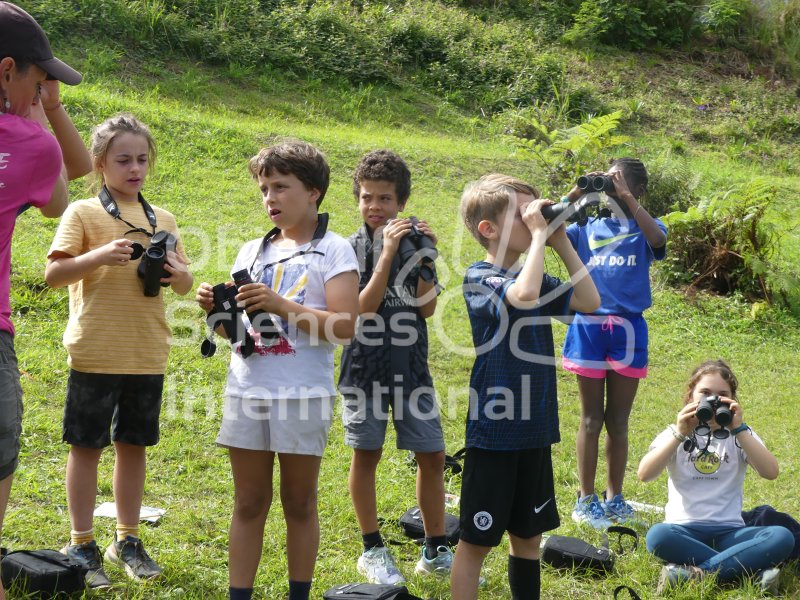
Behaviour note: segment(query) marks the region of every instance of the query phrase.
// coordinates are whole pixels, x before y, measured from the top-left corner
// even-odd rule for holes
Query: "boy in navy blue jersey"
[[[453,600],[476,600],[481,566],[490,549],[500,543],[504,531],[509,532],[510,548],[508,576],[513,600],[538,600],[540,591],[539,548],[542,533],[559,526],[552,472],[551,445],[559,441],[554,350],[550,318],[566,316],[572,310],[591,311],[600,306],[598,292],[560,224],[548,224],[540,212],[549,201],[536,199],[539,193],[530,185],[506,175],[490,174],[467,187],[461,199],[461,212],[468,229],[487,251],[485,259],[468,267],[463,289],[477,354],[470,380],[470,411],[467,419],[465,464],[462,482],[461,537],[455,556],[451,579]],[[546,243],[558,253],[570,275],[571,283],[564,283],[544,273],[544,255]],[[527,254],[520,268],[518,261],[523,252]]]
[[[425,532],[425,542],[415,569],[417,573],[449,576],[453,555],[446,542],[444,523],[444,444],[439,414],[427,361],[428,337],[425,320],[435,312],[438,291],[432,254],[421,251],[410,257],[402,256],[412,231],[411,219],[396,217],[405,207],[411,188],[410,173],[404,161],[395,153],[385,150],[367,153],[359,163],[354,173],[353,189],[364,224],[350,239],[359,260],[359,312],[361,316],[357,336],[342,354],[339,389],[343,396],[343,417],[346,444],[354,449],[349,478],[349,488],[364,545],[356,567],[372,583],[397,584],[404,580],[379,532],[376,503],[376,471],[382,452],[390,409],[399,448],[415,452],[418,467],[417,494]],[[435,244],[437,238],[423,220],[414,226]]]

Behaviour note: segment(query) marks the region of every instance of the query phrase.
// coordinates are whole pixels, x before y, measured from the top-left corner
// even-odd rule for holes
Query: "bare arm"
[[[554,248],[565,265],[569,274],[573,287],[573,293],[570,299],[569,309],[584,313],[591,313],[599,308],[601,301],[599,294],[593,281],[585,266],[569,240],[562,223],[551,235],[548,242]]]
[[[66,169],[68,180],[73,180],[88,174],[92,169],[92,161],[83,140],[69,116],[66,112],[60,100],[58,81],[48,80],[42,83],[40,101],[47,119],[61,148]]]
[[[658,477],[664,470],[682,441],[673,436],[669,436],[664,443],[648,452],[640,462],[637,473],[640,480],[646,482],[650,481]],[[685,405],[678,413],[674,430],[681,436],[690,436],[698,422],[695,414],[698,404],[696,400]]]
[[[68,178],[66,166],[62,163],[60,173],[55,182],[51,196],[47,204],[39,208],[40,212],[46,217],[51,218],[56,218],[61,216],[66,209],[68,202]],[[36,101],[31,108],[30,114],[30,118],[40,123],[47,130],[48,122],[44,110],[40,101]]]
[[[354,335],[359,303],[358,292],[358,277],[356,271],[348,271],[331,278],[325,285],[325,291],[327,310],[314,309],[297,303],[280,296],[273,290],[261,283],[251,283],[240,287],[236,300],[245,304],[248,310],[260,309],[280,316],[310,335],[314,339],[322,339],[329,342],[344,345],[349,343]]]
[[[760,476],[768,480],[772,480],[776,479],[779,473],[779,466],[777,460],[771,452],[748,431],[744,431],[736,435],[736,440],[747,456],[747,461]],[[731,429],[735,429],[743,424],[743,410],[740,404],[736,401],[725,397],[721,397],[721,401],[729,405],[732,414]]]
[[[615,185],[616,193],[620,200],[624,202],[642,231],[650,247],[654,249],[661,248],[666,245],[667,238],[652,216],[647,211],[637,200],[630,191],[622,171],[615,171],[609,175],[612,179]]]
[[[417,300],[421,303],[417,306],[421,317],[427,319],[434,314],[437,304],[436,282],[433,280],[427,281],[420,276],[417,281]],[[438,239],[425,221],[418,221],[418,227],[422,233],[429,237],[437,245]]]
[[[79,281],[101,266],[125,266],[129,261],[132,252],[131,241],[126,239],[119,239],[81,255],[73,256],[58,252],[53,253],[48,261],[45,272],[45,278],[48,285],[54,288],[59,288]]]
[[[537,200],[526,204],[520,205],[519,209],[523,219],[531,234],[531,243],[523,266],[513,283],[509,286],[506,296],[507,302],[513,307],[526,309],[533,308],[539,298],[544,271],[544,255],[547,236],[547,222],[541,214],[541,207],[550,203],[546,200]]]
[[[179,295],[183,295],[187,293],[191,290],[193,283],[193,275],[189,272],[186,264],[180,255],[170,250],[167,255],[167,260],[164,265],[164,269],[171,275],[167,278],[161,278],[161,283],[169,283],[173,291]]]
[[[383,246],[379,257],[369,281],[359,295],[359,314],[373,314],[377,312],[384,298],[390,275],[392,263],[398,251],[400,239],[406,235],[411,229],[411,225],[408,219],[394,219],[380,230],[376,231],[374,235],[382,235]]]

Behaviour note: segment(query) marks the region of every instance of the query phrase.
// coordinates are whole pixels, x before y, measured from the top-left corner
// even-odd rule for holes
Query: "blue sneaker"
[[[420,560],[416,563],[415,573],[420,574],[433,574],[442,577],[449,577],[452,565],[453,557],[452,551],[447,546],[439,546],[437,549],[437,556],[431,559],[426,556],[426,548],[423,544]]]
[[[622,494],[617,494],[610,500],[601,503],[608,519],[618,524],[630,523],[636,520],[635,511],[631,505],[625,501]]]
[[[680,565],[672,563],[668,563],[662,568],[657,586],[656,593],[660,595],[672,588],[690,581],[698,581],[703,578],[704,573],[699,567],[688,565]]]
[[[587,524],[594,528],[599,530],[606,529],[612,525],[601,502],[596,494],[578,498],[575,505],[572,515],[572,520],[579,524]]]

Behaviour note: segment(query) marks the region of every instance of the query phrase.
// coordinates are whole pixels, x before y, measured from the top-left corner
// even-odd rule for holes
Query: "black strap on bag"
[[[618,594],[623,591],[627,591],[629,593],[631,600],[642,600],[638,593],[632,588],[628,586],[624,585],[619,585],[614,590],[614,600],[618,600]]]
[[[622,555],[629,551],[632,552],[638,548],[639,536],[637,532],[630,528],[622,526],[610,526],[602,535],[602,546],[610,550],[608,533],[615,533],[619,535],[616,539],[618,549],[614,552],[618,555]],[[622,541],[624,536],[630,536],[633,540],[633,546],[629,549],[624,548]]]
[[[420,598],[411,594],[405,586],[399,585],[360,583],[349,584],[341,585],[331,588],[324,592],[323,597],[324,600],[423,600]]]

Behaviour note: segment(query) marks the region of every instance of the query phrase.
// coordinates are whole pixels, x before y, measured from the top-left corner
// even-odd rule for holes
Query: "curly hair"
[[[353,194],[357,200],[360,195],[362,181],[385,181],[393,183],[399,204],[404,205],[410,196],[411,188],[411,177],[409,169],[403,159],[394,152],[387,150],[376,150],[368,153],[362,157],[355,170],[353,178]]]

